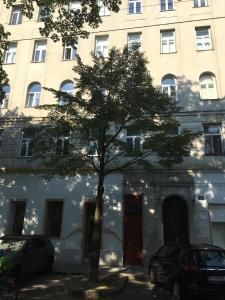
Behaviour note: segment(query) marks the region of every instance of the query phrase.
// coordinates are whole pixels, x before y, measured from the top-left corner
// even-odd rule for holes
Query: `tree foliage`
[[[80,0],[80,5],[80,9],[76,10],[70,10],[70,2],[79,2],[79,1],[59,0],[19,0],[21,1],[13,0],[3,0],[7,8],[11,8],[14,4],[22,6],[22,13],[30,19],[33,17],[34,10],[38,7],[42,8],[41,13],[44,18],[44,22],[42,27],[40,27],[40,32],[42,36],[49,37],[55,42],[61,39],[63,44],[72,45],[77,44],[79,37],[83,38],[87,38],[89,34],[90,28],[96,28],[101,22],[101,18],[99,14],[100,9],[97,0]],[[102,3],[108,7],[108,9],[114,12],[119,12],[119,5],[121,4],[121,0],[102,0]]]
[[[56,174],[75,176],[79,172],[95,172],[99,177],[96,199],[95,228],[93,238],[93,248],[91,262],[92,278],[97,279],[101,239],[101,228],[104,187],[104,178],[112,172],[117,172],[127,168],[145,166],[149,168],[154,168],[160,165],[168,167],[183,161],[183,157],[189,155],[192,139],[196,136],[187,130],[175,135],[171,133],[171,129],[179,126],[179,121],[175,116],[179,111],[176,102],[153,86],[147,60],[142,52],[138,51],[138,47],[134,46],[130,51],[126,46],[121,52],[116,48],[111,49],[107,58],[92,54],[92,65],[84,64],[78,55],[74,71],[76,75],[75,80],[75,91],[74,95],[48,88],[54,95],[57,100],[57,104],[45,105],[38,108],[48,110],[48,116],[43,125],[35,129],[34,155],[33,159],[38,159]],[[125,137],[128,130],[141,133],[144,137],[143,142],[143,149],[128,145]]]
[[[9,81],[8,80],[7,74],[4,69],[3,71],[2,64],[4,54],[4,52],[6,49],[8,44],[7,41],[8,37],[10,34],[9,32],[5,32],[4,28],[0,23],[0,104],[1,104],[4,98],[4,92],[2,88],[3,88],[4,84],[5,84]]]

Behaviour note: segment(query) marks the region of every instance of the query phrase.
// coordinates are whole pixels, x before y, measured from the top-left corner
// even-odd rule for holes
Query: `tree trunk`
[[[102,210],[103,204],[104,184],[104,176],[100,174],[99,175],[99,179],[97,192],[96,201],[96,206],[94,220],[94,227],[92,239],[92,249],[91,253],[90,270],[90,280],[94,281],[98,281],[99,269],[100,252],[101,248],[101,242],[102,222]]]

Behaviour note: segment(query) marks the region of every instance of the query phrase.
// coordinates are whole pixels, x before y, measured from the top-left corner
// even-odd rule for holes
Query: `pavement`
[[[108,281],[104,281],[106,277],[110,276],[116,272],[119,273],[120,281],[112,281],[112,285],[106,286],[102,284],[96,288],[91,286],[87,282],[87,274],[88,267],[84,268],[80,265],[79,268],[68,266],[68,273],[64,273],[58,269],[58,273],[53,273],[48,276],[35,276],[25,279],[21,284],[18,300],[72,300],[84,298],[84,297],[84,293],[74,293],[70,291],[80,291],[84,290],[89,292],[85,294],[86,299],[128,300],[132,299],[145,300],[172,300],[172,297],[170,293],[160,287],[150,284],[146,268],[142,267],[120,268],[100,267],[100,274],[103,278],[103,283]],[[78,274],[79,269],[82,273]],[[126,280],[128,277],[128,283]],[[110,293],[105,293],[106,291]]]

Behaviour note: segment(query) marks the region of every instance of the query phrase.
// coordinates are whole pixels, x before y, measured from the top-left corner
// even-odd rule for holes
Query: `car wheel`
[[[184,300],[185,298],[184,294],[183,293],[182,289],[180,285],[176,280],[173,285],[173,299],[176,300]]]
[[[46,275],[51,273],[52,271],[53,263],[53,259],[54,258],[50,257],[47,262],[43,270],[43,273],[46,274]]]
[[[154,272],[151,268],[150,271],[150,276],[149,274],[150,278],[150,282],[153,284],[157,283],[156,282],[156,277]]]

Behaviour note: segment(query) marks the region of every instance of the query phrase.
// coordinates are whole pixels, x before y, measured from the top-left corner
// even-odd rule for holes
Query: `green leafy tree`
[[[6,73],[4,69],[3,71],[2,64],[4,52],[6,49],[8,44],[7,41],[8,37],[10,34],[9,32],[5,32],[4,29],[4,28],[0,23],[0,106],[3,100],[5,95],[4,94],[3,87],[8,81],[7,73]]]
[[[177,135],[171,134],[171,129],[180,124],[178,120],[174,115],[180,111],[174,100],[170,98],[152,85],[152,80],[147,65],[147,61],[143,53],[136,46],[130,50],[126,47],[121,51],[112,47],[107,58],[92,54],[93,61],[92,65],[85,65],[78,56],[75,68],[75,90],[74,95],[52,89],[47,89],[52,92],[57,100],[56,104],[42,106],[37,109],[48,110],[48,116],[42,126],[35,128],[34,151],[33,159],[37,159],[55,174],[59,174],[63,176],[75,176],[79,172],[95,173],[98,177],[98,184],[96,198],[96,207],[94,221],[94,231],[92,239],[91,266],[91,279],[96,280],[98,276],[101,240],[102,210],[104,202],[104,186],[106,176],[114,172],[119,172],[125,169],[141,165],[148,168],[155,168],[161,165],[168,167],[174,164],[182,163],[183,157],[189,155],[191,142],[196,135],[185,130]],[[130,129],[144,133],[146,137],[142,149],[128,145],[126,139],[122,136]]]

